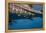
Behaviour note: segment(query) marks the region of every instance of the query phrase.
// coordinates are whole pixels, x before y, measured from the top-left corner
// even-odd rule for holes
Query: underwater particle
[[[30,17],[25,17],[28,18]]]
[[[21,16],[19,13],[18,16]]]
[[[24,17],[26,17],[25,15]]]

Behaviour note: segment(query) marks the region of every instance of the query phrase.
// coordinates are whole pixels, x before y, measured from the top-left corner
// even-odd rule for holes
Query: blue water
[[[22,16],[18,17],[17,14],[12,13],[14,14],[12,14],[11,12],[9,18],[10,16],[10,20],[14,20],[16,21],[11,21],[9,24],[9,29],[27,29],[38,28],[42,28],[43,26],[42,21],[43,23],[41,16],[42,15],[37,15],[37,17],[29,18],[31,19],[25,18]]]

